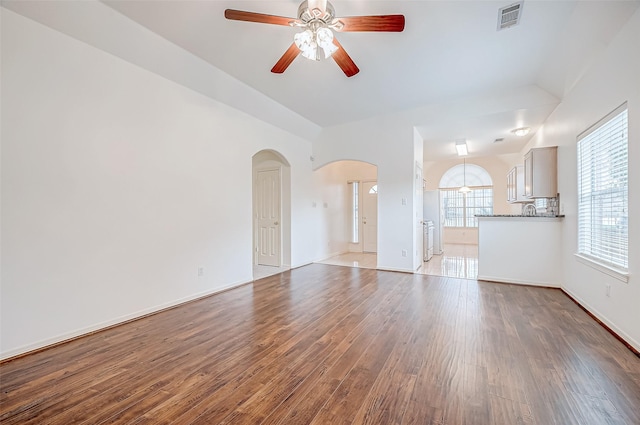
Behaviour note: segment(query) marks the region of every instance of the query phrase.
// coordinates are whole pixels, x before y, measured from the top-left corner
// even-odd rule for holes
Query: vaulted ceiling
[[[296,18],[298,1],[231,1],[129,0],[125,1],[104,1],[110,11],[116,11],[274,101],[291,112],[295,119],[316,128],[325,128],[383,115],[408,113],[426,106],[451,105],[462,100],[486,98],[494,93],[533,87],[547,95],[545,102],[525,96],[499,113],[485,114],[481,103],[472,111],[456,112],[456,108],[448,108],[447,116],[437,121],[421,122],[414,112],[411,121],[425,140],[425,150],[434,159],[452,157],[451,147],[454,139],[467,138],[472,155],[478,156],[518,152],[530,137],[516,139],[509,130],[526,125],[535,132],[640,5],[640,1],[547,1],[525,0],[519,25],[497,31],[498,11],[511,1],[395,1],[333,0],[337,16],[405,14],[406,28],[402,33],[336,33],[337,38],[361,70],[355,77],[347,78],[332,60],[311,61],[299,56],[284,74],[272,74],[270,69],[290,45],[297,30],[289,27],[225,20],[223,10],[230,8]],[[2,5],[63,31],[73,25],[73,36],[89,42],[97,37],[88,17],[84,27],[77,20],[85,19],[79,2],[18,2],[5,0]],[[72,23],[52,15],[77,9]],[[495,138],[505,138],[502,143],[494,143]],[[287,123],[273,122],[283,128]]]

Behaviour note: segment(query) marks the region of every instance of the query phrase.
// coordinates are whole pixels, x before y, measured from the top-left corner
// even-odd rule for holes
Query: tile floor
[[[377,266],[377,254],[373,253],[368,253],[351,252],[332,257],[318,262],[322,264],[338,265],[354,267],[375,269]]]
[[[416,271],[416,273],[423,274],[472,279],[477,279],[478,267],[478,245],[445,244],[443,254],[439,255],[434,255],[428,262],[424,262],[421,268]],[[377,255],[374,253],[345,253],[319,262],[317,263],[365,268],[376,268],[377,262]]]
[[[266,277],[270,276],[286,271],[290,269],[290,267],[284,267],[286,266],[278,267],[262,265],[253,265],[253,280],[257,280]]]
[[[422,266],[416,273],[442,276],[473,279],[477,279],[478,271],[478,249],[477,245],[452,244],[445,244],[443,254],[439,255],[435,255],[427,262],[423,262]]]

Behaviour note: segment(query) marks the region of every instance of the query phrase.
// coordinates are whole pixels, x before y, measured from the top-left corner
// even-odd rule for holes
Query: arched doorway
[[[253,236],[252,252],[253,262],[253,277],[256,279],[281,272],[290,268],[291,260],[291,175],[289,162],[279,152],[272,150],[262,150],[252,157],[253,204],[252,208]]]
[[[363,161],[343,160],[324,165],[313,172],[323,200],[318,211],[322,225],[320,236],[321,251],[318,256],[321,263],[369,268],[377,268],[378,234],[378,201],[377,166]]]

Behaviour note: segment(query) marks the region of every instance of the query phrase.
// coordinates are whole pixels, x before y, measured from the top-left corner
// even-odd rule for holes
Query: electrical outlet
[[[402,257],[407,257],[407,250],[404,250],[403,248],[402,253]]]
[[[406,198],[402,198],[401,202],[403,203],[401,204],[406,206],[407,204],[407,200]]]
[[[608,284],[606,286],[606,296],[609,297],[611,296],[611,286],[612,285]]]
[[[199,277],[202,277],[204,274],[204,267],[198,267],[198,268],[197,272]]]

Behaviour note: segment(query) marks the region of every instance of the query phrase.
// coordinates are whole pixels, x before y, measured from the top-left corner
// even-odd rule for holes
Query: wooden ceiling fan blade
[[[292,44],[278,61],[274,66],[270,72],[277,73],[283,73],[295,59],[300,53],[300,49],[295,45],[297,44],[293,43]]]
[[[380,15],[378,16],[364,16],[342,17],[337,19],[343,26],[338,25],[334,28],[338,31],[345,32],[368,32],[372,31],[389,32],[403,32],[405,25],[405,19],[404,15]]]
[[[359,69],[351,58],[347,53],[339,42],[334,37],[333,44],[339,49],[333,53],[332,57],[348,78],[356,75],[359,71]]]
[[[269,24],[286,26],[290,26],[291,21],[296,23],[297,19],[272,15],[236,10],[232,9],[225,9],[225,18],[230,20],[234,20],[252,22]]]

